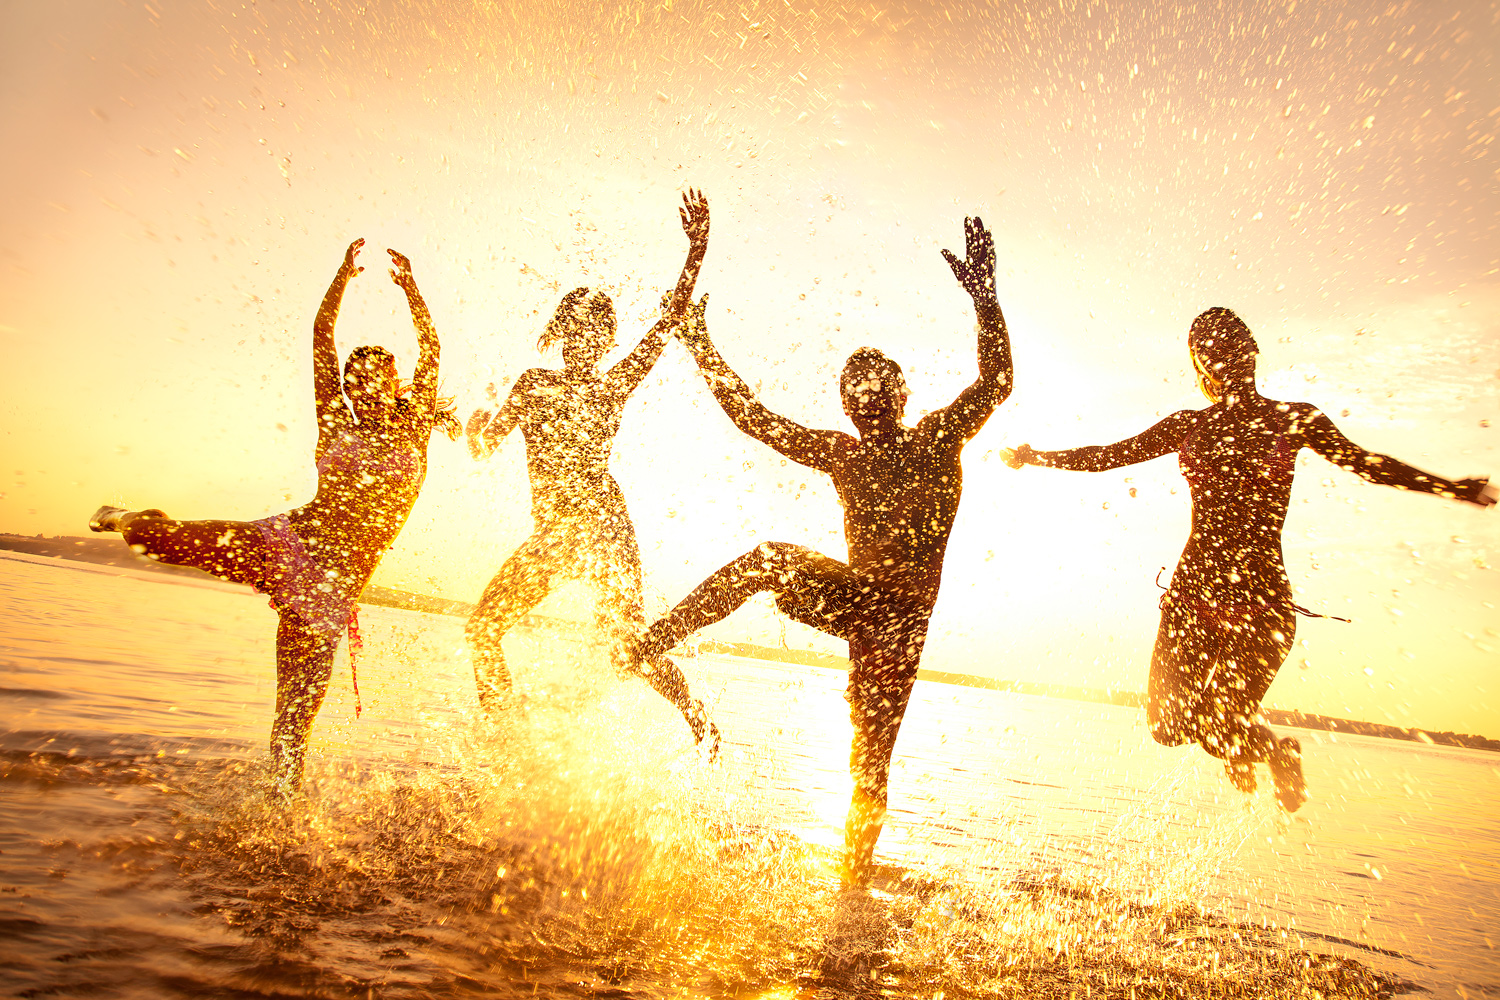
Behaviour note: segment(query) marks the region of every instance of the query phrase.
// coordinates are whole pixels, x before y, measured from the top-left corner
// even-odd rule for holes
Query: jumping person
[[[810,429],[769,411],[716,351],[703,324],[706,299],[695,306],[677,334],[694,356],[712,392],[730,419],[744,432],[798,463],[829,474],[844,509],[848,563],[795,544],[766,542],[718,570],[647,631],[634,654],[649,663],[698,629],[728,616],[756,592],[769,591],[787,616],[849,642],[850,668],[847,690],[853,733],[850,766],[855,788],[846,823],[846,877],[857,882],[867,873],[884,820],[891,755],[914,682],[962,486],[961,451],[1011,390],[1012,364],[1008,336],[994,290],[994,242],[979,218],[965,220],[967,261],[942,251],[959,282],[972,298],[977,316],[979,377],[950,404],[909,427],[902,422],[908,394],[900,366],[877,349],[862,346],[849,357],[838,383],[844,409],[860,435]]]
[[[701,702],[692,698],[682,672],[665,656],[634,664],[626,650],[644,625],[640,557],[633,525],[621,490],[607,469],[610,453],[628,399],[659,357],[666,343],[662,335],[678,323],[688,305],[708,245],[709,207],[700,191],[684,193],[680,219],[690,243],[687,259],[671,298],[663,300],[663,315],[626,357],[602,376],[596,366],[616,342],[616,319],[609,295],[583,287],[565,294],[537,342],[539,352],[562,341],[563,369],[532,368],[520,375],[498,413],[477,409],[465,429],[474,460],[486,458],[518,424],[525,440],[535,529],[532,535],[508,558],[485,589],[466,626],[481,705],[491,717],[501,714],[512,690],[501,639],[563,579],[581,579],[595,588],[597,628],[611,639],[616,669],[638,673],[681,711],[698,742],[711,732],[715,749],[719,738]]]
[[[1213,405],[1204,409],[1177,411],[1137,436],[1113,445],[1039,452],[1024,444],[1004,455],[1013,469],[1027,464],[1082,471],[1103,471],[1176,453],[1192,497],[1192,534],[1160,603],[1161,617],[1148,682],[1147,719],[1154,740],[1169,747],[1194,741],[1223,762],[1231,782],[1243,792],[1255,791],[1255,763],[1268,763],[1280,804],[1293,812],[1306,800],[1299,742],[1292,737],[1277,738],[1259,716],[1260,703],[1293,643],[1297,613],[1312,614],[1294,603],[1279,544],[1292,488],[1295,455],[1304,447],[1373,483],[1454,498],[1485,507],[1496,502],[1484,479],[1445,480],[1350,443],[1324,413],[1307,403],[1285,403],[1260,395],[1256,385],[1257,346],[1246,324],[1230,309],[1219,307],[1200,314],[1191,325],[1188,342],[1200,389]]]
[[[352,648],[357,640],[357,599],[405,522],[417,498],[426,473],[426,452],[433,427],[441,424],[455,440],[461,430],[454,415],[437,399],[439,341],[406,257],[391,249],[391,279],[406,293],[420,352],[409,394],[403,393],[392,353],[378,346],[356,347],[344,365],[341,392],[334,328],[348,280],[364,270],[354,262],[365,240],[353,241],[321,304],[313,328],[313,385],[318,433],[315,455],[319,487],[312,501],[290,512],[253,522],[215,520],[179,521],[156,509],[138,511],[102,506],[89,522],[93,531],[119,531],[135,550],[161,562],[191,566],[268,594],[278,614],[276,712],[270,739],[273,789],[283,796],[295,792],[302,782],[308,734],[326,693],[339,638],[347,628]]]

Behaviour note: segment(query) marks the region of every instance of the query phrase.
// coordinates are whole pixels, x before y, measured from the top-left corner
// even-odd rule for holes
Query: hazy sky
[[[967,484],[926,666],[1058,683],[1142,688],[1156,622],[1156,570],[1172,565],[1187,535],[1188,494],[1172,459],[1097,476],[1004,467],[995,453],[1007,443],[1059,447],[1115,441],[1184,406],[1199,406],[1184,347],[1191,316],[1214,304],[1235,307],[1261,340],[1264,391],[1321,405],[1355,441],[1447,476],[1500,473],[1500,187],[1494,141],[1500,117],[1500,6],[1431,3],[995,4],[684,3],[634,4],[321,3],[137,0],[0,6],[0,406],[4,406],[0,531],[77,535],[99,502],[160,506],[179,517],[256,518],[306,500],[313,492],[310,321],[350,239],[370,240],[337,330],[341,350],[376,341],[416,360],[403,297],[384,275],[384,246],[408,253],[444,343],[443,379],[464,414],[538,360],[534,336],[564,290],[589,283],[616,296],[623,349],[649,324],[687,249],[674,210],[683,185],[708,192],[714,231],[702,280],[716,341],[772,407],[808,424],[847,428],[833,385],[844,356],[868,342],[907,367],[913,416],[946,403],[975,375],[973,313],[937,250],[961,247],[963,215],[979,213],[996,232],[1000,296],[1013,336],[1018,388],[966,453]],[[1452,502],[1372,487],[1304,452],[1284,544],[1300,603],[1356,619],[1353,625],[1307,619],[1269,705],[1500,736],[1499,518]],[[713,568],[765,537],[804,542],[843,556],[839,512],[828,482],[737,436],[674,344],[629,406],[613,459],[642,540],[650,611],[660,611]],[[440,436],[423,498],[375,582],[470,600],[531,525],[518,437],[482,466]],[[720,634],[777,643],[784,625],[763,607],[730,621]],[[834,648],[796,624],[785,624],[787,643]],[[580,596],[563,594],[547,608],[577,614]]]

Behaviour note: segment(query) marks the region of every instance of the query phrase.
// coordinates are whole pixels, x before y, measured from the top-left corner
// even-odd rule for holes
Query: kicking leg
[[[756,593],[770,591],[776,594],[778,605],[795,619],[847,639],[834,623],[847,609],[840,600],[858,588],[854,575],[846,564],[799,545],[767,541],[719,569],[682,600],[673,610],[650,627],[634,651],[640,661],[650,661],[701,628],[725,618]]]
[[[136,551],[160,562],[197,568],[225,580],[255,586],[262,582],[264,572],[265,546],[259,529],[252,523],[224,520],[178,521],[152,511],[122,512],[119,517],[104,519],[117,527],[102,530],[119,530],[128,544]]]
[[[326,694],[339,633],[310,628],[293,612],[282,612],[277,637],[277,686],[276,713],[270,739],[273,793],[288,798],[300,788],[303,778],[308,735]]]
[[[486,588],[465,626],[465,633],[471,647],[479,701],[483,710],[493,718],[505,708],[512,690],[511,676],[505,661],[502,645],[503,636],[543,599],[551,589],[550,580],[554,568],[555,546],[550,536],[539,532],[526,540],[505,562]]]

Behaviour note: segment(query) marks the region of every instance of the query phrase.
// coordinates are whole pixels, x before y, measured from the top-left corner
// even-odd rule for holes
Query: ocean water
[[[1500,755],[1301,731],[1312,800],[1292,818],[1277,811],[1268,791],[1241,796],[1205,754],[1153,745],[1136,710],[918,682],[897,748],[880,876],[870,891],[841,890],[833,869],[847,797],[848,722],[839,672],[709,655],[679,661],[725,735],[719,760],[709,762],[674,711],[638,681],[615,678],[588,641],[530,631],[507,640],[525,705],[502,726],[479,720],[458,619],[365,607],[358,720],[344,654],[314,734],[307,795],[288,809],[269,806],[259,781],[274,692],[272,611],[240,587],[5,554],[0,574],[0,995],[120,997],[608,997],[1373,996],[1425,991],[1434,996],[1500,997]]]

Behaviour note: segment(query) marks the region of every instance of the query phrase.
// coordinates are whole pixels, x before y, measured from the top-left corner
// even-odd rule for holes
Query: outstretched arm
[[[1496,504],[1495,492],[1487,488],[1488,477],[1452,481],[1420,470],[1387,456],[1371,452],[1353,443],[1340,431],[1325,414],[1313,407],[1302,404],[1298,408],[1301,419],[1299,429],[1305,445],[1332,463],[1373,483],[1453,498],[1481,506]]]
[[[410,260],[393,249],[387,249],[394,263],[389,273],[394,283],[405,292],[419,345],[419,357],[413,377],[413,401],[421,413],[435,415],[437,408],[437,388],[440,345],[429,311],[412,275]]]
[[[476,461],[488,458],[503,440],[519,422],[530,390],[530,372],[526,372],[518,379],[498,413],[493,413],[487,408],[476,409],[464,428],[471,457]],[[492,403],[497,400],[496,386],[492,383],[487,386],[486,393]]]
[[[677,335],[694,357],[711,391],[728,417],[743,431],[790,459],[825,472],[830,470],[850,439],[840,432],[809,429],[770,411],[756,397],[740,376],[729,367],[710,340],[706,328],[705,314],[708,295],[698,302],[689,304],[683,323],[678,327]]]
[[[1056,451],[1036,451],[1027,443],[1001,453],[1010,468],[1017,469],[1026,464],[1076,471],[1102,471],[1143,462],[1177,451],[1196,420],[1196,411],[1184,410],[1170,415],[1140,434],[1115,444]]]
[[[315,404],[320,439],[340,418],[349,416],[342,394],[340,367],[333,333],[348,280],[364,270],[354,262],[365,241],[361,238],[352,242],[347,249],[342,263],[323,299],[314,322],[313,337],[313,365]]]
[[[1008,332],[995,292],[995,254],[992,236],[979,217],[965,218],[966,260],[960,260],[946,249],[942,251],[955,276],[973,300],[977,318],[979,377],[950,404],[925,419],[936,419],[944,436],[963,444],[975,435],[993,412],[1010,394],[1013,382],[1013,366]]]
[[[680,220],[689,240],[688,254],[674,291],[663,298],[661,317],[630,353],[610,370],[606,380],[611,390],[622,395],[630,395],[658,359],[665,345],[664,335],[681,320],[691,300],[696,280],[706,253],[709,233],[709,212],[706,199],[700,191],[690,189],[683,197],[683,205],[679,210]]]

